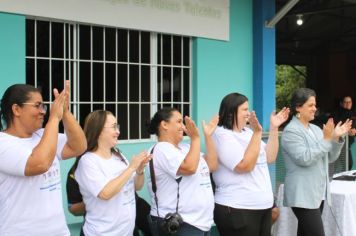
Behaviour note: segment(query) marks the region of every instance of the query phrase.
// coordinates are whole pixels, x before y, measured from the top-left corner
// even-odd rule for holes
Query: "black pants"
[[[147,217],[149,215],[150,211],[150,206],[143,198],[139,197],[137,193],[135,193],[136,201],[136,214],[135,227],[133,235],[135,236],[139,236],[139,229],[143,234],[145,236],[152,236],[149,224]]]
[[[215,204],[214,215],[214,220],[221,236],[271,236],[271,208],[259,210],[239,209],[229,207],[218,204]]]
[[[298,220],[298,227],[297,236],[325,236],[323,224],[321,216],[323,210],[323,206],[324,202],[323,200],[319,208],[315,209],[309,209],[294,207],[292,207],[292,210]]]

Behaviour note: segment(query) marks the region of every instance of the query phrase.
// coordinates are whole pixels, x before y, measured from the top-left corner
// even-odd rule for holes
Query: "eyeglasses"
[[[26,105],[30,105],[40,110],[42,110],[46,112],[47,112],[47,105],[41,102],[34,103],[26,102],[21,104]]]
[[[103,128],[110,128],[116,131],[116,130],[120,131],[120,125],[119,124],[115,124],[111,126],[105,126],[107,127],[104,126]]]

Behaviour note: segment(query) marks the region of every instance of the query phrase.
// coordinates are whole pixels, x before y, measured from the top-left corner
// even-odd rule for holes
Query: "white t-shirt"
[[[265,148],[266,144],[262,141],[261,142],[260,151],[255,168],[251,172],[243,173],[238,173],[233,170],[240,162],[243,158],[246,149],[251,139],[253,132],[250,128],[246,128],[240,133],[221,127],[217,127],[217,128],[213,135],[218,155],[219,165],[217,171],[212,174],[216,185],[215,198],[215,202],[222,205],[243,209],[266,209],[272,207],[273,203],[273,195],[270,177],[267,162]]]
[[[123,187],[120,192],[108,200],[103,200],[98,197],[99,194],[108,182],[122,174],[122,173],[128,166],[128,162],[125,158],[125,162],[113,154],[110,159],[104,159],[92,152],[86,152],[81,158],[75,173],[75,177],[79,185],[80,189],[86,208],[86,212],[85,221],[83,229],[86,236],[91,236],[95,235],[100,236],[118,235],[123,236],[132,236],[135,224],[136,211],[134,181],[134,174]]]
[[[213,223],[214,198],[210,178],[210,174],[208,166],[201,153],[201,155],[198,168],[195,174],[187,176],[183,176],[179,186],[179,191],[180,195],[179,200],[179,207],[178,212],[182,217],[185,222],[198,228],[204,231],[209,231]],[[176,211],[177,199],[177,191],[178,185],[175,179],[176,179],[182,176],[177,176],[177,172],[181,164],[189,151],[189,144],[180,144],[178,148],[167,142],[159,142],[154,146],[153,159],[156,181],[159,212],[159,217],[163,217],[168,213],[173,213]],[[152,189],[151,179],[149,175],[147,179],[149,192],[150,192],[152,201],[150,214],[157,217],[157,210]],[[149,166],[147,169],[146,173],[149,173]]]
[[[40,129],[33,134],[31,138],[19,138],[0,131],[0,236],[49,236],[59,236],[70,235],[65,219],[62,202],[60,165],[61,153],[66,141],[66,136],[63,134],[59,134],[56,155],[51,167],[47,172],[40,175],[32,176],[25,176],[25,169],[27,161],[34,147],[40,142],[44,129]]]

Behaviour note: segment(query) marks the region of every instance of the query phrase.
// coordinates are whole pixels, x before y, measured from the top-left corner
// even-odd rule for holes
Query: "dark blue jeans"
[[[163,218],[156,217],[154,216],[148,215],[148,219],[150,226],[151,231],[154,236],[172,236],[170,235],[179,236],[210,236],[210,231],[203,231],[191,225],[184,222],[183,222],[176,234],[169,234],[163,230],[161,226],[163,219]]]

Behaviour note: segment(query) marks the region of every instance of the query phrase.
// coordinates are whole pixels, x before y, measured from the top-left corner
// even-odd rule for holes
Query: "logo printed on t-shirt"
[[[201,181],[200,185],[205,187],[207,188],[211,188],[210,173],[209,169],[207,165],[203,165],[200,169]]]
[[[55,160],[49,170],[43,174],[42,173],[43,181],[43,182],[40,187],[40,190],[46,190],[51,191],[56,190],[60,190],[60,173],[58,160]]]
[[[134,178],[130,178],[128,182],[124,185],[123,190],[124,202],[123,204],[125,205],[130,204],[134,204],[135,202],[134,191]]]

